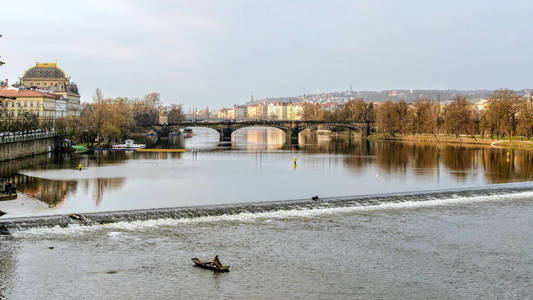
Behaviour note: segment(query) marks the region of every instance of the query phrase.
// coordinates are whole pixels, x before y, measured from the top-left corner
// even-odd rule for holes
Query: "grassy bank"
[[[444,135],[437,135],[436,137],[432,135],[405,135],[393,136],[376,133],[370,135],[368,139],[377,141],[382,140],[387,140],[411,142],[428,143],[458,144],[463,145],[479,145],[502,148],[510,148],[533,149],[533,139],[526,140],[524,137],[516,137],[511,141],[508,139],[493,139],[483,138],[479,136],[474,137],[468,136],[461,136],[458,138],[454,136]]]

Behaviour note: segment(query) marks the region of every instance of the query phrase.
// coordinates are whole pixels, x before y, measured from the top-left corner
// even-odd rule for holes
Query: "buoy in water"
[[[79,164],[78,167],[79,170],[82,170],[82,164]]]

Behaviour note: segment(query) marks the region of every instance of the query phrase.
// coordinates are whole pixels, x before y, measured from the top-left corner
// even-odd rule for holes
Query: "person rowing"
[[[217,254],[214,258],[212,263],[217,267],[220,268],[222,267],[222,265],[218,257],[218,256]]]

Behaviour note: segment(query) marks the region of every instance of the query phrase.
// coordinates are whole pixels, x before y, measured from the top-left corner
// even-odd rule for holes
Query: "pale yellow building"
[[[67,101],[66,108],[66,116],[79,116],[80,112],[80,96],[77,85],[69,80],[70,79],[65,72],[54,63],[42,62],[36,62],[35,66],[25,71],[21,81],[24,87],[29,88],[46,90],[48,92],[60,96]]]
[[[260,103],[256,103],[258,104],[253,104],[248,106],[247,111],[247,118],[250,119],[263,120],[267,118],[267,108],[266,104]]]
[[[32,90],[0,89],[0,116],[3,118],[11,118],[15,119],[33,115],[41,119],[55,119],[61,107],[58,103],[62,102],[67,103],[63,101],[61,96],[55,94],[39,91]]]
[[[218,118],[221,119],[234,119],[233,108],[222,108],[218,113]]]

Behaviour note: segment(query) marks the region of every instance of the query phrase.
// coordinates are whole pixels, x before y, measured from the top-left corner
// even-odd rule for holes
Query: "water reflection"
[[[266,201],[307,197],[308,194],[337,195],[402,191],[533,180],[533,151],[496,149],[487,147],[468,147],[456,145],[443,145],[363,141],[356,136],[346,135],[323,136],[310,133],[300,135],[299,148],[285,146],[285,134],[279,129],[254,128],[238,130],[233,137],[233,143],[229,145],[220,145],[217,131],[196,128],[196,137],[188,139],[178,136],[170,135],[168,139],[162,139],[156,147],[163,148],[187,149],[187,153],[165,152],[101,151],[94,155],[41,156],[24,161],[2,164],[0,171],[7,177],[11,176],[22,192],[45,202],[52,207],[60,207],[94,209],[120,209],[229,203],[245,201]],[[298,168],[293,168],[292,159],[298,155]],[[80,172],[75,169],[80,162],[85,169]],[[23,175],[17,174],[19,169]]]
[[[238,130],[233,133],[232,146],[236,149],[245,149],[253,151],[264,150],[273,150],[280,149],[284,146],[285,142],[285,134],[282,130],[273,128],[271,129],[263,127],[255,127],[251,128],[247,128]]]
[[[17,184],[19,191],[25,194],[41,200],[51,206],[55,206],[63,202],[67,199],[67,195],[75,191],[77,185],[77,181],[51,180],[27,176],[23,176],[23,180]]]

